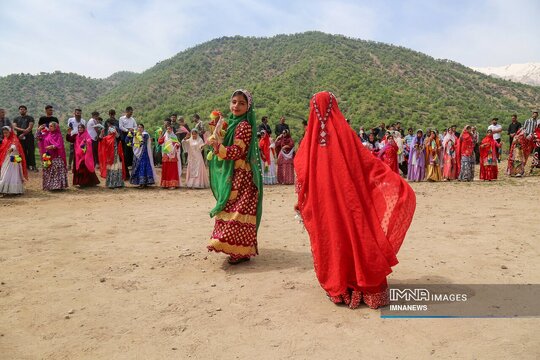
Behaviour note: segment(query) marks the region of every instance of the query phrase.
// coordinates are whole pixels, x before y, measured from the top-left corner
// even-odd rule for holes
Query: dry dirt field
[[[355,311],[328,302],[314,275],[308,236],[294,218],[294,186],[265,187],[264,213],[259,235],[260,255],[250,262],[233,267],[228,264],[222,254],[208,253],[205,246],[213,225],[207,213],[214,203],[210,190],[165,190],[156,188],[109,190],[102,187],[84,190],[71,187],[67,191],[52,193],[40,191],[41,174],[32,174],[25,196],[1,198],[2,223],[0,233],[0,359],[343,359],[421,359],[442,358],[491,359],[538,359],[540,355],[540,318],[502,319],[380,319],[380,312],[363,306]],[[411,227],[398,256],[400,261],[389,278],[389,283],[519,284],[540,283],[540,176],[510,180],[503,176],[503,180],[491,183],[412,183],[417,195],[417,210]]]

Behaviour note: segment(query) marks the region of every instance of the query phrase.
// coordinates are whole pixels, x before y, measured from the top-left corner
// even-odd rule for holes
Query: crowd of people
[[[117,120],[115,110],[109,110],[108,119],[104,121],[95,110],[88,121],[82,118],[82,111],[78,107],[67,121],[65,138],[62,134],[59,120],[53,115],[54,107],[47,105],[34,130],[34,118],[28,115],[26,106],[20,105],[19,116],[12,121],[5,116],[5,110],[0,108],[0,165],[0,194],[22,194],[29,171],[38,171],[35,155],[35,146],[37,141],[42,169],[44,190],[60,190],[68,187],[68,171],[72,171],[72,185],[82,187],[90,187],[100,184],[99,174],[108,188],[124,187],[126,182],[141,187],[157,184],[165,188],[175,189],[182,186],[183,168],[185,172],[184,186],[190,188],[210,188],[207,154],[212,151],[208,141],[214,130],[217,116],[222,117],[219,111],[213,111],[215,118],[209,123],[204,122],[198,114],[194,114],[192,130],[182,116],[173,113],[150,135],[133,116],[133,108],[128,106],[122,116]],[[487,181],[497,180],[502,151],[503,127],[495,117],[487,128],[485,137],[481,139],[475,126],[467,125],[459,132],[455,124],[439,132],[437,129],[415,130],[408,128],[406,133],[399,122],[387,126],[383,123],[367,132],[361,127],[357,134],[366,148],[394,171],[410,181],[473,181],[476,165],[480,165],[479,179]],[[256,132],[261,160],[262,181],[264,185],[281,184],[295,184],[294,164],[295,144],[283,115],[272,132],[267,116],[263,116]],[[536,168],[540,168],[540,121],[535,110],[522,126],[514,114],[506,131],[509,145],[507,175],[515,177],[525,176],[528,159],[532,157],[529,174]],[[162,167],[161,180],[157,176],[155,167]],[[65,148],[64,137],[70,149]],[[304,120],[304,129],[308,126]]]
[[[5,111],[1,110],[0,115],[2,163],[0,178],[0,194],[20,194],[24,192],[23,180],[28,179],[28,171],[38,171],[35,156],[35,140],[37,142],[42,169],[43,190],[60,190],[68,187],[68,170],[73,174],[72,185],[82,187],[97,186],[100,182],[96,172],[105,180],[105,186],[109,188],[125,187],[125,182],[142,187],[157,184],[156,166],[162,166],[161,186],[173,189],[181,186],[182,166],[183,161],[186,168],[185,186],[192,188],[209,188],[209,176],[201,151],[204,145],[199,124],[190,130],[179,121],[178,127],[172,126],[176,121],[176,116],[167,120],[163,129],[159,128],[158,136],[152,139],[142,123],[138,124],[133,115],[133,107],[127,107],[124,115],[117,119],[115,110],[110,110],[108,119],[103,121],[98,112],[92,112],[92,117],[87,121],[83,120],[81,109],[74,109],[74,116],[67,120],[65,138],[62,133],[59,120],[53,116],[53,107],[49,105],[45,108],[46,115],[40,118],[34,130],[34,119],[28,115],[26,106],[20,105],[19,110],[20,116],[11,121],[5,117]],[[160,149],[159,159],[154,159],[156,149]]]
[[[473,181],[475,165],[480,165],[479,179],[486,181],[492,181],[498,179],[498,165],[501,161],[503,127],[498,122],[499,118],[493,118],[487,128],[485,137],[480,140],[476,126],[466,125],[460,133],[455,125],[445,129],[440,132],[436,129],[416,130],[409,128],[406,135],[399,122],[386,127],[384,123],[367,133],[361,127],[358,134],[365,146],[377,157],[387,164],[395,173],[400,173],[410,181],[448,181],[452,180],[467,181]],[[517,120],[517,115],[513,115],[507,130],[509,146],[507,175],[515,177],[521,177],[525,175],[525,168],[529,158],[532,154],[532,159],[529,171],[530,175],[535,168],[540,168],[540,122],[538,118],[538,111],[534,111],[531,116],[522,126]]]
[[[143,124],[137,122],[133,115],[133,108],[129,106],[118,120],[114,109],[109,110],[107,119],[103,120],[99,112],[93,111],[88,121],[82,118],[82,110],[77,107],[65,125],[65,135],[62,134],[61,125],[51,105],[45,106],[45,115],[40,117],[36,125],[33,117],[27,114],[27,107],[22,104],[19,108],[19,116],[12,121],[6,117],[5,110],[0,108],[0,155],[0,194],[24,194],[24,181],[28,179],[28,171],[38,172],[35,151],[37,143],[42,173],[42,188],[49,191],[65,189],[69,186],[68,173],[72,172],[71,184],[82,188],[96,186],[104,180],[107,188],[122,188],[128,183],[140,187],[155,185],[171,189],[183,187],[203,189],[210,187],[210,181],[207,156],[211,149],[207,142],[213,131],[213,126],[204,122],[198,114],[193,115],[193,125],[191,129],[182,116],[173,113],[150,135]],[[261,168],[264,184],[294,184],[293,158],[295,144],[284,116],[275,128],[277,138],[273,138],[267,117],[263,117],[257,132],[258,144],[262,155]],[[157,178],[156,167],[161,167],[161,179]],[[186,178],[182,184],[183,170]]]

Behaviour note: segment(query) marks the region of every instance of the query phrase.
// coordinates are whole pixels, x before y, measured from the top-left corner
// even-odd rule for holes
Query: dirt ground
[[[51,193],[40,190],[41,174],[32,173],[26,195],[0,199],[2,222],[0,233],[0,359],[323,359],[424,359],[429,358],[536,359],[540,358],[540,318],[502,319],[380,319],[380,310],[371,310],[364,306],[356,310],[334,305],[327,299],[314,274],[308,235],[294,219],[294,186],[265,186],[264,213],[259,235],[260,256],[236,267],[229,265],[222,254],[208,253],[205,247],[214,224],[207,214],[215,202],[209,190],[119,189],[75,189]],[[398,256],[400,261],[389,278],[389,283],[519,284],[540,283],[540,176],[510,180],[503,176],[503,180],[491,183],[412,183],[417,195],[417,209],[413,222]]]

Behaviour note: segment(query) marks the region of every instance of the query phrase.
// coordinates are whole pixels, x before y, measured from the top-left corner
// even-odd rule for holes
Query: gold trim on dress
[[[234,167],[235,169],[239,169],[247,171],[251,171],[251,166],[244,160],[240,159],[235,161],[235,165]]]
[[[224,211],[222,211],[216,215],[216,220],[230,221],[234,220],[239,222],[244,223],[255,225],[256,223],[256,216],[245,214],[241,214],[238,212],[231,212],[231,213]],[[231,194],[232,196],[232,191]]]
[[[222,144],[220,144],[218,152],[218,156],[223,159],[226,159],[227,155],[227,148]]]
[[[210,240],[209,247],[213,248],[216,251],[221,251],[228,254],[241,255],[255,255],[256,251],[255,246],[248,246],[232,245],[226,242],[223,242],[217,239],[213,238]]]
[[[233,143],[235,145],[239,147],[243,150],[247,147],[246,146],[245,142],[241,139],[235,139]]]

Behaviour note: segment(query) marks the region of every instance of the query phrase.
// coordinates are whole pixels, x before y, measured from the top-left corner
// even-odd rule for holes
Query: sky
[[[334,1],[328,0],[301,1],[289,0],[194,0],[134,0],[130,1],[112,0],[0,0],[0,77],[11,73],[72,72],[93,77],[105,77],[122,70],[141,72],[186,49],[216,38],[235,35],[265,37],[315,30],[367,40],[372,40],[402,46],[425,53],[436,58],[449,59],[472,67],[499,66],[517,63],[540,62],[540,0],[401,0],[359,1],[345,0]]]

